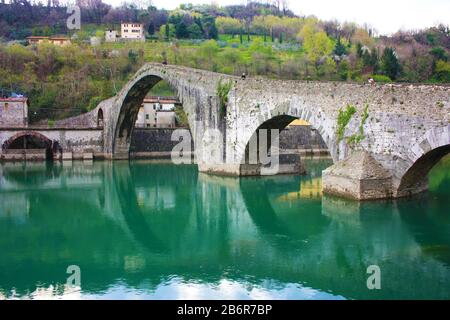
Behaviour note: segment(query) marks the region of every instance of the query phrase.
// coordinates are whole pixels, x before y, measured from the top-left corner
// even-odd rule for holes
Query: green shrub
[[[374,82],[381,83],[392,83],[392,81],[388,76],[382,75],[372,75],[371,78],[372,78],[376,81]]]

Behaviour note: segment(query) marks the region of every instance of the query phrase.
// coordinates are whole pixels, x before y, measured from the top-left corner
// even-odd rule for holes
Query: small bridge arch
[[[330,121],[327,120],[327,115],[322,110],[310,108],[293,103],[290,107],[290,105],[282,104],[274,109],[264,117],[261,117],[250,126],[247,132],[247,137],[242,140],[245,147],[245,152],[241,157],[241,163],[244,163],[244,160],[248,160],[249,146],[250,141],[258,141],[256,136],[259,130],[264,129],[268,130],[275,129],[280,132],[288,126],[293,121],[299,119],[308,122],[312,128],[316,129],[324,141],[329,151],[334,162],[338,161],[339,156],[337,151],[335,135],[332,127],[327,125]],[[252,135],[248,135],[249,131]],[[269,138],[267,142],[271,142]]]
[[[62,149],[58,141],[54,141],[42,134],[38,132],[34,131],[23,131],[15,134],[2,143],[2,152],[7,152],[12,149],[45,149],[47,159],[53,159],[56,153],[62,153]]]

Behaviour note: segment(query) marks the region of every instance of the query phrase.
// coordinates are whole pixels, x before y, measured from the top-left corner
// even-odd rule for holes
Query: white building
[[[105,41],[108,42],[116,42],[117,40],[118,35],[116,30],[107,30],[105,33]]]
[[[144,25],[140,23],[130,23],[126,22],[128,23],[121,23],[121,38],[124,40],[130,40],[145,41]]]
[[[176,127],[176,123],[175,106],[179,105],[179,101],[175,98],[161,97],[146,97],[139,111],[138,116],[136,122],[136,127],[145,127],[149,128],[152,127],[165,128]]]

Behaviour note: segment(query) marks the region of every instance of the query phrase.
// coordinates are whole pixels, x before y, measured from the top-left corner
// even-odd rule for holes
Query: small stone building
[[[28,99],[24,97],[19,98],[0,98],[0,126],[4,127],[17,126],[21,127],[28,125]]]

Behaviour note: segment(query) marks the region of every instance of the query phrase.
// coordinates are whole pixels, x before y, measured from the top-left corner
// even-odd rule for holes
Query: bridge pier
[[[329,194],[357,200],[371,200],[392,198],[393,194],[392,175],[366,151],[357,151],[347,158],[338,162],[329,168],[323,171],[322,178],[323,192]]]

